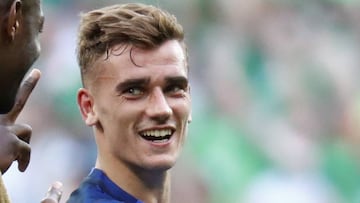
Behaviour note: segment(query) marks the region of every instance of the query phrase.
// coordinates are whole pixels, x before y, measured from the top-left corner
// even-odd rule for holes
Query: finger
[[[25,171],[29,163],[30,159],[30,147],[29,143],[31,138],[31,129],[29,125],[23,124],[16,124],[9,126],[0,126],[0,143],[4,145],[0,149],[1,160],[0,161],[0,168],[3,173],[9,168],[13,161],[18,161],[18,167],[21,172]]]
[[[15,124],[11,126],[8,126],[9,131],[16,135],[19,139],[29,144],[30,142],[32,131],[32,129],[30,125],[26,124]]]
[[[13,107],[9,113],[7,115],[8,121],[11,122],[15,122],[15,121],[19,114],[22,110],[24,106],[32,91],[36,85],[39,79],[40,79],[41,73],[38,69],[33,69],[23,82],[19,89],[18,94],[17,92],[15,103]]]
[[[12,165],[13,159],[4,159],[6,160],[1,160],[0,163],[0,172],[3,174],[7,172],[7,171],[10,167]]]
[[[29,143],[31,138],[32,130],[30,126],[26,124],[13,124],[15,125],[8,126],[7,129],[10,132],[14,135],[14,138],[16,135],[16,142],[14,142],[14,159],[12,160],[16,160],[18,163],[18,167],[19,171],[24,172],[28,166],[30,160],[31,150]]]
[[[54,182],[47,192],[45,198],[40,202],[43,203],[58,203],[60,201],[62,194],[62,188],[63,184],[61,182],[57,181],[55,182]]]
[[[18,169],[19,171],[24,172],[28,166],[30,161],[31,151],[30,145],[29,144],[25,142],[20,140],[19,145],[19,153],[16,159],[18,163]]]

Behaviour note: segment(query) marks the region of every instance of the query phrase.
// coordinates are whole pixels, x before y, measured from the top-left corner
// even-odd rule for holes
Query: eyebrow
[[[121,92],[127,89],[132,87],[145,86],[149,84],[151,80],[150,77],[145,77],[147,78],[142,78],[128,79],[124,81],[119,83],[115,88],[115,89],[117,92]],[[165,82],[167,85],[170,84],[180,84],[186,86],[188,85],[188,80],[186,77],[182,76],[177,76],[173,77],[167,77],[165,78]]]
[[[165,78],[166,84],[175,84],[188,85],[188,79],[186,77],[182,76],[176,76],[174,77],[167,77]]]
[[[116,91],[120,92],[127,89],[131,87],[138,86],[144,86],[150,83],[150,78],[136,78],[134,79],[128,79],[118,84],[115,89],[116,89]]]

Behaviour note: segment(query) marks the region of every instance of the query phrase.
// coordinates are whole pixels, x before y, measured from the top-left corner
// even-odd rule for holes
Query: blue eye
[[[166,92],[171,95],[178,96],[183,95],[185,93],[186,89],[187,88],[180,85],[171,85],[169,86],[165,89],[165,93]]]
[[[143,88],[137,87],[131,87],[129,88],[128,88],[124,90],[123,90],[121,94],[126,98],[131,99],[136,99],[140,98],[145,94],[145,90]]]
[[[142,95],[144,92],[141,88],[138,88],[135,87],[127,89],[125,93],[136,96]]]
[[[171,92],[175,93],[183,90],[183,88],[179,86],[172,86],[170,89]]]
[[[168,94],[170,96],[176,97],[180,97],[185,96],[189,89],[188,80],[186,77],[182,76],[173,76],[175,77],[170,77],[166,79],[166,84],[164,90],[164,92]]]

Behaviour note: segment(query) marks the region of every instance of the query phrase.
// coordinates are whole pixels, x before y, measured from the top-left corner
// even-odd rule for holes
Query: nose
[[[165,96],[163,92],[160,88],[156,88],[149,97],[148,104],[146,111],[146,114],[152,119],[160,123],[166,122],[172,114],[172,110],[167,101]]]

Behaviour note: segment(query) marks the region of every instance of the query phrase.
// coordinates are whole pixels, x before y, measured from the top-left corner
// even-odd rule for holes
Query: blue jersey
[[[84,179],[79,188],[74,191],[71,195],[67,203],[144,203],[137,199],[126,192],[109,179],[104,172],[98,169],[94,168],[86,178]]]

